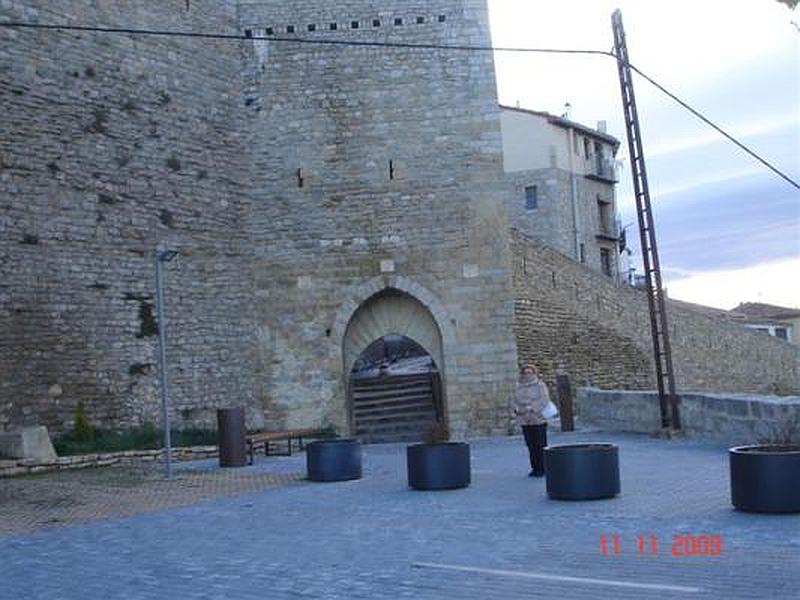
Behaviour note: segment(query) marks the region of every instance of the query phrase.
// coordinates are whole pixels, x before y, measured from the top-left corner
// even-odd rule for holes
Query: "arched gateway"
[[[371,297],[356,310],[348,324],[344,339],[344,373],[347,382],[350,427],[353,434],[368,443],[418,440],[435,420],[444,420],[443,369],[444,364],[441,334],[432,314],[424,305],[409,294],[393,289],[386,289]]]

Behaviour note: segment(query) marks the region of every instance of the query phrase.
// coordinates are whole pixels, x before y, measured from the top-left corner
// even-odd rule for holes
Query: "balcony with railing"
[[[598,229],[596,233],[596,238],[604,241],[615,242],[619,241],[619,229],[616,223],[612,223],[600,221],[598,225]]]
[[[597,229],[594,236],[600,241],[607,242],[619,242],[621,230],[621,224],[618,219],[613,215],[613,205],[609,201],[601,199],[598,195],[597,208],[598,208],[597,219]]]
[[[614,184],[619,180],[615,161],[604,157],[600,155],[596,155],[587,162],[587,171],[584,175],[588,178]]]

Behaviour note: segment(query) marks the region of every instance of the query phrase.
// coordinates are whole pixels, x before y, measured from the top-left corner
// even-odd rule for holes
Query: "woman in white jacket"
[[[549,401],[549,393],[545,384],[539,379],[536,367],[531,364],[526,364],[520,370],[520,376],[513,398],[512,406],[515,417],[522,430],[529,453],[531,469],[529,476],[540,477],[545,475],[543,450],[547,443],[547,420],[542,414]]]

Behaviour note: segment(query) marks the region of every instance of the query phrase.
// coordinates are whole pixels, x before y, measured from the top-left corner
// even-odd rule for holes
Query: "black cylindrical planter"
[[[800,512],[800,445],[758,445],[735,447],[729,450],[731,497],[733,506],[741,511],[770,513],[789,513]]]
[[[219,461],[221,467],[242,467],[247,464],[246,447],[246,433],[244,408],[237,408],[217,409],[218,433]]]
[[[618,449],[616,445],[604,443],[577,444],[549,446],[544,449],[547,493],[551,499],[566,500],[586,500],[615,497],[620,491]]]
[[[463,442],[449,442],[433,444],[414,444],[407,447],[407,468],[408,484],[411,488],[419,490],[442,490],[462,488],[468,486],[471,482],[470,446]]]
[[[332,439],[312,442],[306,446],[307,476],[309,480],[317,482],[332,482],[358,479],[362,478],[362,450],[361,443],[354,439]]]

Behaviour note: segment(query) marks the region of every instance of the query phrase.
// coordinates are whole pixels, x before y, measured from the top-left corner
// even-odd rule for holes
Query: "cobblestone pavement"
[[[0,599],[261,599],[316,598],[512,599],[523,598],[592,599],[766,598],[784,600],[800,598],[800,515],[761,515],[741,513],[730,509],[726,448],[697,442],[660,440],[620,434],[553,434],[550,441],[611,441],[619,444],[623,493],[616,499],[588,502],[559,502],[546,499],[543,480],[528,478],[524,448],[519,437],[473,441],[473,485],[466,489],[446,492],[415,492],[406,488],[404,446],[398,445],[366,447],[364,480],[329,484],[302,483],[127,517],[0,537]],[[672,556],[673,534],[718,534],[724,542],[722,556]],[[260,459],[247,472],[285,474],[304,469],[304,456]],[[638,554],[636,535],[658,536],[658,553]],[[600,535],[620,535],[620,554],[601,554]],[[188,470],[207,470],[209,463]]]
[[[202,500],[257,491],[303,479],[304,473],[258,472],[248,469],[214,469],[208,461],[204,461],[200,468],[182,468],[177,466],[176,476],[168,481],[164,479],[163,466],[152,463],[139,466],[121,466],[65,471],[0,480],[0,535],[26,532],[44,527],[61,526],[98,519],[125,516],[167,508],[194,504]]]

